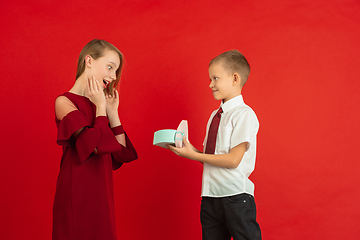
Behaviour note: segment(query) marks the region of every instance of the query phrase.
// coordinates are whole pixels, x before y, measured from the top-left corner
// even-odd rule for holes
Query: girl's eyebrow
[[[113,62],[111,60],[110,63],[114,65],[116,67],[118,66]]]

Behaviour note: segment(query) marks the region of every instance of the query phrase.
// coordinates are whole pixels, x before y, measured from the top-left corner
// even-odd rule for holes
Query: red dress
[[[126,134],[126,147],[119,144],[115,137],[116,133],[116,128],[110,129],[107,117],[103,116],[95,117],[96,106],[87,98],[69,92],[64,94],[78,109],[67,114],[61,121],[56,120],[58,130],[57,143],[63,147],[63,153],[60,165],[60,172],[57,181],[53,210],[53,240],[116,240],[116,231],[114,210],[113,181],[112,170],[116,170],[124,163],[137,159],[137,153]],[[72,134],[82,128],[84,128],[75,140],[72,136]],[[92,153],[96,147],[98,154]]]

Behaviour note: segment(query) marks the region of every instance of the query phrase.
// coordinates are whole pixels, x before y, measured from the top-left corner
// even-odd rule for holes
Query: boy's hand
[[[167,146],[170,150],[179,156],[193,160],[197,152],[200,152],[195,148],[194,148],[192,144],[188,141],[188,140],[184,135],[183,140],[183,144],[185,145],[181,148],[173,147],[175,146],[167,145]]]

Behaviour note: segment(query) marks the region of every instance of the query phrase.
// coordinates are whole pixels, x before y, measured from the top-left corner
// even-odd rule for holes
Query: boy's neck
[[[222,99],[222,103],[224,103],[234,98],[242,95],[241,92],[227,99]]]

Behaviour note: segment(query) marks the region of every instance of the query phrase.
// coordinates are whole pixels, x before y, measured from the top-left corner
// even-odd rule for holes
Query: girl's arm
[[[89,98],[89,100],[95,104],[96,108],[96,117],[106,116],[106,100],[99,83],[93,76],[87,82],[87,87],[85,96]],[[55,115],[58,120],[62,121],[64,117],[68,115],[72,112],[78,110],[74,104],[65,96],[59,96],[55,101]],[[79,135],[84,129],[86,127],[81,127],[72,133],[71,138],[77,139]],[[98,154],[96,147],[92,151],[93,153]]]
[[[86,95],[96,106],[96,116],[94,124],[91,127],[85,116],[73,105],[71,101],[64,96],[59,97],[56,101],[55,106],[56,117],[61,120],[58,124],[58,132],[57,143],[62,146],[69,146],[73,144],[76,147],[79,158],[82,163],[86,162],[88,160],[92,153],[103,155],[104,154],[112,154],[113,158],[118,162],[128,162],[137,159],[137,154],[129,139],[126,136],[120,128],[110,129],[109,124],[116,127],[121,125],[116,109],[116,116],[111,110],[114,108],[108,108],[109,118],[106,115],[106,99],[102,89],[96,87],[97,81],[89,81],[89,90]],[[128,143],[126,147],[119,143],[118,137],[117,135],[123,136],[123,141]],[[121,165],[117,164],[115,168],[117,168]],[[118,100],[118,95],[115,96]]]
[[[95,104],[96,108],[96,117],[101,116],[106,116],[106,100],[104,95],[101,89],[98,81],[93,77],[89,79],[88,78],[87,87],[87,91],[85,95],[85,96],[89,98],[89,100]],[[78,110],[74,104],[67,98],[65,96],[61,96],[56,99],[55,104],[55,112],[57,119],[61,121],[66,115],[75,110]]]
[[[76,107],[67,97],[63,96],[59,96],[55,101],[55,114],[57,119],[61,121],[64,117],[70,113],[70,112],[78,110]],[[74,132],[72,136],[76,139],[79,134],[83,129],[82,127],[81,129],[79,129],[75,132]]]
[[[137,159],[138,157],[137,153],[135,149],[130,140],[122,128],[121,123],[118,112],[119,102],[119,95],[117,90],[113,90],[112,94],[106,93],[105,96],[107,104],[106,106],[106,110],[108,121],[118,143],[122,146],[122,150],[117,152],[113,152],[111,155],[113,160],[113,169],[115,170],[120,167],[122,163],[129,162]]]
[[[117,127],[121,125],[121,123],[118,112],[119,102],[119,95],[117,90],[114,90],[112,94],[107,93],[105,94],[106,102],[106,112],[110,125],[111,129]],[[119,143],[125,147],[126,147],[126,143],[125,134],[123,133],[121,134],[115,135],[116,138]]]

